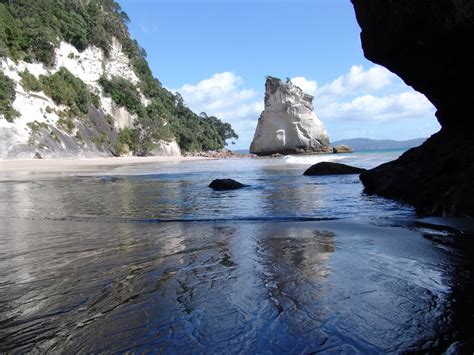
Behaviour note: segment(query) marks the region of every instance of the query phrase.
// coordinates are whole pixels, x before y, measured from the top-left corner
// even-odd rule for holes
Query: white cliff
[[[139,80],[127,56],[122,50],[121,44],[114,39],[108,56],[106,57],[101,49],[91,46],[80,52],[73,46],[63,41],[55,51],[54,67],[49,68],[40,63],[15,62],[8,58],[0,58],[0,70],[15,83],[16,98],[12,106],[21,114],[10,123],[0,115],[0,159],[28,159],[38,155],[44,158],[81,158],[107,156],[113,155],[112,142],[117,140],[118,130],[132,126],[137,116],[116,105],[111,98],[104,95],[99,82],[100,77],[104,75],[108,78],[115,76],[122,77],[136,84]],[[37,78],[41,75],[52,75],[62,67],[64,67],[80,79],[100,98],[100,109],[91,111],[88,115],[92,125],[76,120],[74,129],[67,131],[58,122],[67,108],[56,104],[43,92],[29,92],[22,87],[20,73],[26,70]],[[162,143],[155,149],[155,155],[162,151],[164,155],[180,155],[176,142]],[[142,94],[142,103],[146,106],[149,102]]]
[[[159,140],[159,141],[155,143],[155,147],[150,153],[150,155],[157,156],[179,156],[181,155],[181,151],[179,146],[175,140],[171,141],[172,142],[167,142],[163,140]]]
[[[306,94],[298,87],[291,83],[285,83],[278,78],[268,77],[265,84],[265,107],[258,121],[253,140],[250,147],[250,152],[259,155],[269,155],[277,153],[284,154],[306,153],[317,152],[327,152],[331,151],[329,145],[329,138],[323,123],[317,117],[313,110],[313,96]]]

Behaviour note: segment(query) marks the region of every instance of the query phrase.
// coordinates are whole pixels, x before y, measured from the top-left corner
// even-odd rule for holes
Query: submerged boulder
[[[303,175],[307,175],[311,176],[318,175],[333,175],[354,174],[358,174],[362,173],[366,171],[366,169],[351,166],[344,164],[329,162],[321,162],[313,165],[305,171]]]
[[[247,186],[235,180],[231,179],[214,179],[209,185],[209,187],[215,190],[221,191],[226,190],[233,190],[238,189]]]
[[[271,155],[276,153],[285,154],[320,152],[331,152],[329,145],[329,138],[323,123],[317,117],[313,111],[313,96],[306,94],[298,87],[289,82],[285,83],[280,79],[272,77],[268,77],[265,84],[265,108],[260,117],[257,125],[253,140],[250,147],[250,152],[259,155]]]

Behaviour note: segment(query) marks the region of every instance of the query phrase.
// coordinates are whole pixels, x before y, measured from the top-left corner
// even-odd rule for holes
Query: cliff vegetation
[[[157,139],[168,141],[175,139],[183,151],[196,151],[220,149],[224,147],[227,139],[238,138],[231,126],[217,118],[203,114],[198,115],[188,108],[179,94],[174,94],[163,87],[159,80],[154,77],[146,59],[146,52],[137,42],[130,37],[127,26],[129,19],[127,15],[114,0],[0,0],[0,57],[8,57],[16,62],[23,61],[30,63],[39,62],[50,68],[54,68],[55,52],[62,41],[69,43],[81,52],[92,46],[99,48],[103,51],[105,58],[109,57],[114,41],[118,41],[127,57],[139,81],[135,83],[121,77],[102,77],[99,82],[103,94],[110,97],[119,106],[123,107],[136,116],[133,126],[120,132],[117,144],[117,151],[126,144],[136,154],[145,155],[152,150]],[[42,91],[57,104],[68,106],[68,116],[80,116],[88,113],[90,108],[100,108],[100,101],[97,94],[79,78],[75,76],[65,68],[61,68],[54,74],[37,78],[27,71],[20,73],[22,86],[26,91],[35,92]],[[0,73],[0,115],[12,122],[17,114],[12,106],[15,96],[15,85],[7,76]]]

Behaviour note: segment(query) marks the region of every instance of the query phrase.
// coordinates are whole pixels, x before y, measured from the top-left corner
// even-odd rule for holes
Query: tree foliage
[[[54,50],[61,39],[70,43],[80,51],[91,45],[101,48],[108,55],[112,41],[113,36],[121,42],[131,42],[126,24],[129,19],[116,2],[111,0],[93,0],[89,1],[73,0],[19,0],[11,1],[1,0],[0,5],[0,56],[9,56],[15,59],[37,60],[49,65],[53,64]]]
[[[59,105],[65,105],[69,107],[73,113],[81,114],[86,114],[93,103],[93,98],[86,84],[80,79],[75,76],[69,71],[65,67],[61,67],[59,71],[49,76],[41,75],[39,80],[45,93],[52,98],[55,103]]]
[[[140,93],[134,84],[128,80],[121,77],[113,77],[110,79],[108,79],[104,76],[99,79],[99,82],[103,89],[105,94],[111,97],[116,104],[120,106],[125,107],[129,112],[137,114],[139,116],[143,116],[145,111],[141,101]]]
[[[113,39],[117,40],[128,57],[139,80],[137,86],[122,78],[101,78],[100,82],[106,94],[111,96],[115,102],[138,116],[135,127],[124,134],[129,145],[136,153],[145,154],[153,147],[153,143],[160,139],[171,140],[174,136],[183,151],[215,150],[223,148],[227,139],[238,138],[231,126],[215,117],[201,116],[186,107],[180,95],[175,95],[163,87],[159,80],[154,77],[146,59],[146,52],[130,37],[127,26],[130,19],[115,0],[0,0],[0,57],[7,56],[15,60],[39,61],[48,66],[54,66],[54,51],[62,40],[72,44],[79,52],[90,46],[101,48],[107,57],[110,52]],[[46,94],[50,95],[56,103],[70,106],[72,112],[86,113],[91,104],[98,104],[97,97],[90,93],[84,83],[63,68],[49,77],[40,77],[40,84]],[[22,83],[31,91],[37,91],[38,85],[30,75],[22,73]],[[146,108],[143,104],[140,93],[146,97],[150,103]]]
[[[14,118],[20,114],[15,110],[12,105],[14,100],[16,96],[15,87],[15,83],[7,76],[0,71],[0,115],[3,115],[7,121],[12,122]]]
[[[32,74],[27,70],[24,71],[19,73],[21,80],[20,82],[25,91],[36,92],[42,91],[43,88],[40,81]]]

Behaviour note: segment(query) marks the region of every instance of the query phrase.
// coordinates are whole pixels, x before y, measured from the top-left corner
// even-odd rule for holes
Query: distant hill
[[[247,149],[239,149],[237,150],[231,150],[235,153],[244,154],[250,154],[249,150]]]
[[[402,141],[390,140],[387,139],[383,140],[378,140],[366,138],[353,138],[351,139],[345,139],[337,141],[331,143],[332,146],[334,146],[342,144],[350,146],[354,151],[367,150],[397,149],[410,148],[418,146],[422,144],[427,138],[420,138]]]

